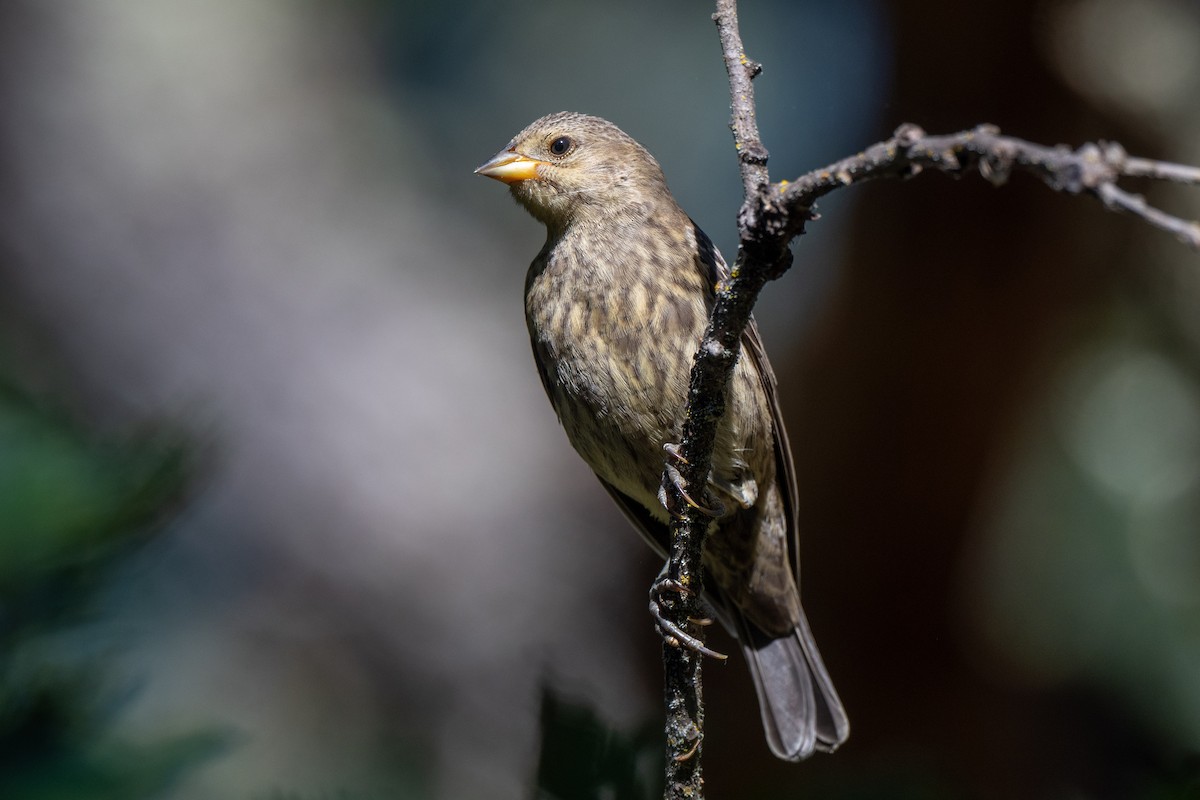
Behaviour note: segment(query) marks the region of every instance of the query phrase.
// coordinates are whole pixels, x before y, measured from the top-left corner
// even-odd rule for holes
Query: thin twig
[[[1147,204],[1144,199],[1116,186],[1121,177],[1141,177],[1200,186],[1200,168],[1131,157],[1117,143],[1086,144],[1074,150],[1062,145],[1051,147],[1000,134],[997,128],[988,124],[950,135],[930,136],[916,125],[900,125],[891,139],[873,145],[858,154],[809,173],[792,182],[773,184],[767,188],[778,217],[767,221],[781,231],[800,233],[817,199],[837,189],[879,178],[909,178],[929,169],[962,176],[974,170],[996,185],[1003,184],[1014,170],[1034,174],[1054,190],[1074,194],[1089,194],[1098,198],[1107,208],[1132,213],[1154,226],[1171,233],[1191,247],[1200,250],[1200,224],[1168,214]]]
[[[1122,174],[1131,177],[1145,177],[1188,184],[1200,184],[1200,168],[1134,157],[1125,156]]]
[[[744,196],[748,198],[758,193],[769,181],[766,165],[769,155],[759,136],[752,80],[762,72],[762,65],[746,57],[739,31],[736,0],[717,0],[717,10],[712,17],[717,26],[730,86],[732,111],[730,124],[739,158],[743,182]]]

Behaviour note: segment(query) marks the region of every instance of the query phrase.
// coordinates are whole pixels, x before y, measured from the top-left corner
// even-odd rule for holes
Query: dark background
[[[543,684],[624,732],[657,719],[660,673],[644,593],[658,568],[566,444],[535,377],[521,313],[521,280],[544,234],[497,186],[470,173],[534,117],[566,108],[610,117],[659,157],[679,201],[730,256],[739,194],[724,73],[708,7],[697,3],[359,2],[154,4],[24,0],[0,8],[0,378],[23,398],[0,417],[0,559],[25,566],[0,571],[8,611],[23,580],[69,563],[87,576],[86,611],[65,621],[51,613],[76,595],[39,588],[22,610],[55,626],[5,633],[4,698],[18,709],[46,674],[86,673],[85,699],[110,698],[99,722],[72,740],[84,764],[209,730],[221,744],[184,759],[141,797],[534,797]],[[854,732],[843,750],[794,767],[769,758],[742,663],[706,670],[708,791],[715,797],[1195,797],[1200,723],[1200,261],[1166,234],[1018,175],[1004,188],[932,174],[904,184],[868,185],[828,198],[785,279],[769,287],[758,312],[781,388],[800,478],[804,601]],[[1114,138],[1138,155],[1200,164],[1200,8],[1186,0],[953,2],[746,2],[741,23],[749,55],[767,68],[755,87],[773,178],[790,178],[882,139],[905,120],[942,133],[986,122],[1043,144]],[[112,482],[113,458],[141,452],[144,431],[170,431],[192,466],[147,509],[105,529],[138,530],[138,546],[93,561],[88,544],[107,499],[139,483]],[[1197,190],[1143,186],[1153,201],[1184,217],[1200,217]],[[46,458],[66,434],[92,461]],[[20,714],[0,717],[0,745],[21,740]]]

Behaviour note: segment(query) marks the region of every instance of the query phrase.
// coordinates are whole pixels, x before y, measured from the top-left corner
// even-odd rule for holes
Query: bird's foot
[[[684,631],[663,613],[663,606],[667,604],[664,595],[669,593],[682,596],[693,594],[692,590],[677,580],[666,576],[665,572],[659,576],[651,587],[649,608],[659,634],[668,645],[675,647],[685,647],[695,652],[720,660],[726,660],[727,656],[709,648],[700,640]],[[705,626],[711,624],[711,619],[689,617],[688,621],[694,624]]]

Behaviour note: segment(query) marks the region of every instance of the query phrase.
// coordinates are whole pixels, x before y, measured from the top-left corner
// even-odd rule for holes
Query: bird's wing
[[[743,352],[749,356],[756,369],[771,409],[775,451],[777,480],[783,490],[782,498],[789,527],[788,545],[790,558],[796,581],[799,586],[799,554],[797,504],[798,491],[793,458],[778,399],[776,379],[766,353],[756,323],[752,317],[743,335]]]
[[[755,320],[752,316],[742,336],[742,354],[750,359],[771,408],[777,479],[783,489],[782,496],[789,527],[788,546],[791,566],[799,586],[799,553],[797,507],[797,486],[794,463],[778,399],[777,382]],[[717,285],[730,277],[729,267],[715,246],[703,231],[692,221],[701,269],[705,271],[714,292]]]

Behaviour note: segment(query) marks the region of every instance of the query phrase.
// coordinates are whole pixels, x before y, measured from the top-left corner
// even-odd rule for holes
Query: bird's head
[[[477,169],[476,173],[507,183],[513,195],[532,215],[551,229],[561,229],[572,223],[647,214],[654,203],[670,197],[661,168],[647,150],[613,124],[601,118],[572,112],[559,112],[538,119],[522,131],[500,152]]]

